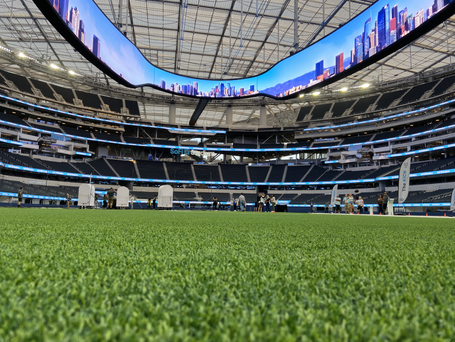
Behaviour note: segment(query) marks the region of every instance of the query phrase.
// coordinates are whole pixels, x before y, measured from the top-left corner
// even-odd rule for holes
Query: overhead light
[[[53,63],[51,63],[50,66],[52,69],[60,69],[58,66]]]
[[[76,75],[76,72],[72,71],[74,70],[70,70],[67,72],[71,75]]]
[[[300,94],[299,98],[300,96],[300,98],[304,97],[304,94]]]
[[[346,87],[344,87],[340,89],[341,92],[345,92],[349,89]]]
[[[365,88],[364,89],[369,87],[371,85],[367,83],[365,83],[361,85],[361,88]]]
[[[317,96],[320,95],[320,92],[318,91],[312,93],[313,96]]]
[[[19,52],[18,56],[22,58],[26,58],[27,57],[23,52]]]

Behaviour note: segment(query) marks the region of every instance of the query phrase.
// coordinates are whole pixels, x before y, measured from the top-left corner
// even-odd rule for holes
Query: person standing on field
[[[66,195],[67,208],[69,209],[71,204],[71,197],[68,192]]]
[[[246,200],[244,195],[242,194],[244,193],[241,193],[238,199],[240,209],[241,213],[243,211],[245,211],[246,204]]]
[[[384,213],[383,209],[383,205],[384,201],[382,195],[379,195],[377,202],[378,206],[379,214],[383,214]]]
[[[112,209],[113,204],[114,200],[114,197],[116,193],[116,192],[111,186],[110,190],[107,191],[108,199],[108,209]]]
[[[275,212],[276,210],[276,206],[277,202],[274,195],[272,193],[272,196],[270,200],[270,202],[272,205],[272,211]]]
[[[339,195],[337,195],[335,199],[335,212],[341,213],[341,199]]]
[[[345,214],[347,214],[349,209],[348,206],[349,208],[348,200],[348,196],[346,193],[343,199],[344,208]]]
[[[386,216],[388,214],[387,209],[388,209],[387,206],[388,206],[389,196],[388,197],[387,192],[384,192],[383,199],[383,212]]]
[[[21,188],[18,190],[17,199],[18,197],[17,207],[20,207],[21,204],[23,199],[23,187],[19,187]]]

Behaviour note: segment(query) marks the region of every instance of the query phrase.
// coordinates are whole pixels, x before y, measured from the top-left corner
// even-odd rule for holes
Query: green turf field
[[[96,341],[100,340],[153,341],[452,341],[455,335],[455,219],[371,217],[367,216],[215,212],[18,209],[0,209],[0,341]]]

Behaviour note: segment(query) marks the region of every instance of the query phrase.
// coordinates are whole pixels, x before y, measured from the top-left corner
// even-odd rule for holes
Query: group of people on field
[[[341,205],[343,202],[345,214],[346,213],[347,214],[363,213],[364,209],[364,201],[360,195],[356,198],[350,193],[344,195],[343,199],[338,195],[336,196],[335,201],[335,205],[334,212],[337,213],[341,213]]]
[[[275,211],[275,209],[277,202],[274,195],[269,196],[264,193],[259,193],[257,197],[257,200],[255,204],[255,211],[260,212],[268,212]]]
[[[347,214],[354,214],[358,213],[360,214],[364,212],[365,206],[364,199],[360,196],[355,197],[350,193],[344,195],[343,200],[338,194],[335,199],[335,204],[333,210],[334,213],[341,213],[341,205],[344,204],[344,212]],[[384,194],[380,194],[377,200],[378,209],[378,213],[383,215],[387,215],[387,208],[389,200],[389,197],[385,191]],[[329,211],[329,202],[326,202],[325,207],[325,212],[328,213]],[[310,205],[312,213],[313,211],[313,202]]]

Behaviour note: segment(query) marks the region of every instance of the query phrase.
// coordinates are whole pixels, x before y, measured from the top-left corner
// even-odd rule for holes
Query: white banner
[[[406,199],[408,195],[409,189],[409,179],[410,173],[411,157],[409,157],[402,163],[399,174],[398,193],[398,202],[399,204],[403,203]]]
[[[453,211],[455,210],[455,188],[452,193],[451,200],[450,210]]]
[[[335,200],[337,195],[338,185],[337,183],[333,188],[332,190],[331,199],[331,207],[334,207],[335,205]]]

